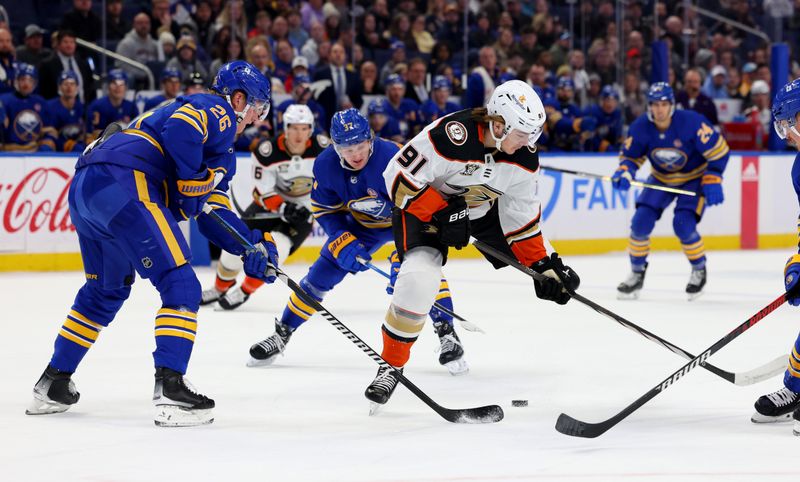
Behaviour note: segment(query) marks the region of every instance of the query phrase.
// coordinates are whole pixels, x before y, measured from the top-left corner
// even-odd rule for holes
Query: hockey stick
[[[735,373],[724,370],[704,361],[701,364],[703,368],[731,383],[741,386],[751,385],[768,379],[784,371],[786,366],[788,355],[783,355],[766,364],[746,372]],[[696,359],[694,355],[596,303],[573,291],[570,296],[579,302],[612,319],[624,327],[662,346],[688,360]],[[478,249],[500,260],[539,281],[545,281],[547,277],[520,263],[506,254],[477,239],[472,242]]]
[[[681,194],[691,196],[696,196],[696,192],[648,183],[636,180],[631,180],[630,184],[634,186],[663,191],[677,194]],[[575,175],[576,176],[596,179],[600,179],[604,181],[611,181],[612,177],[610,176],[584,172],[546,166],[539,166],[543,169],[558,172]]]
[[[387,367],[393,370],[401,383],[427,405],[447,421],[454,423],[491,423],[498,422],[503,419],[504,415],[502,408],[497,405],[492,405],[463,409],[451,409],[440,406],[407,378],[402,373],[387,362],[376,352],[314,298],[310,296],[294,281],[275,265],[276,276],[284,283],[305,303],[321,313],[325,319],[335,327],[381,367]],[[234,237],[239,244],[250,251],[256,248],[239,233],[224,219],[206,204],[203,211]]]
[[[555,427],[557,431],[567,435],[588,438],[598,437],[610,429],[660,393],[664,391],[698,365],[703,365],[707,359],[783,304],[786,300],[786,294],[782,293],[781,295],[743,323],[712,345],[698,356],[693,359],[614,416],[604,421],[597,423],[590,423],[581,421],[562,413],[557,420]]]
[[[465,319],[437,302],[434,302],[434,307],[458,320],[463,328],[468,331],[486,334],[481,328]],[[357,261],[372,270],[382,275],[387,279],[390,279],[390,275],[379,268],[370,262],[357,256]]]

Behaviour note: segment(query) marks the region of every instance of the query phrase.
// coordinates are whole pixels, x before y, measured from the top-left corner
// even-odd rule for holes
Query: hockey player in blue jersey
[[[72,152],[81,153],[85,148],[85,130],[84,107],[78,96],[78,77],[73,71],[63,71],[59,76],[58,85],[59,96],[46,102],[45,107],[48,127],[54,129],[56,137],[56,150],[60,152]]]
[[[783,388],[777,391],[760,397],[755,403],[755,412],[750,419],[755,423],[768,423],[794,420],[793,434],[800,437],[800,335],[795,341],[783,379]],[[787,84],[777,92],[772,105],[773,125],[779,137],[786,140],[788,144],[796,149],[800,149],[800,131],[798,127],[800,120],[800,79],[795,79]],[[786,262],[783,273],[788,304],[800,307],[800,254],[794,254]],[[791,181],[800,203],[800,153],[795,158],[791,172]],[[800,226],[800,216],[797,224]]]
[[[16,68],[16,77],[14,81],[14,91],[0,95],[0,102],[5,112],[5,116],[1,120],[3,124],[3,149],[9,151],[23,151],[27,152],[42,151],[54,151],[56,147],[55,142],[55,133],[52,128],[48,128],[45,99],[39,95],[34,93],[38,80],[38,73],[35,67],[26,63],[17,63]]]
[[[294,76],[293,80],[292,97],[279,104],[276,110],[277,125],[283,125],[283,113],[287,110],[290,105],[299,104],[307,105],[313,114],[315,121],[315,134],[327,132],[328,117],[323,108],[313,97],[313,93],[311,89],[312,80],[307,74],[299,74]]]
[[[401,142],[405,139],[401,133],[399,123],[395,118],[388,115],[387,102],[384,98],[379,98],[371,101],[368,107],[367,112],[370,126],[376,137],[379,137],[397,142]]]
[[[439,75],[435,77],[432,84],[431,97],[423,103],[420,110],[425,125],[429,124],[437,119],[446,115],[457,111],[462,108],[458,105],[448,100],[452,92],[452,85],[447,77]]]
[[[419,110],[420,105],[411,99],[405,97],[406,87],[405,80],[398,74],[390,74],[385,81],[386,105],[387,115],[396,119],[400,125],[401,135],[406,139],[415,135],[422,126],[421,117]]]
[[[584,142],[591,138],[597,126],[597,120],[593,116],[584,114],[574,102],[574,93],[575,89],[573,80],[568,77],[559,77],[556,86],[556,98],[543,101],[547,115],[548,137],[548,149],[555,151],[585,151]]]
[[[326,148],[316,159],[313,170],[315,179],[311,193],[312,213],[329,237],[316,260],[299,284],[307,294],[320,301],[349,273],[353,274],[369,269],[357,260],[371,261],[371,255],[382,246],[393,241],[392,224],[392,203],[387,193],[382,173],[399,148],[397,144],[380,138],[373,138],[367,119],[354,108],[335,113],[331,121],[331,138],[333,145]],[[250,348],[250,366],[270,365],[284,350],[294,331],[314,314],[315,310],[300,299],[296,294],[291,294],[280,320],[275,321],[275,333]],[[454,330],[452,317],[434,308],[429,313],[440,338],[441,348],[439,362],[453,374],[463,373],[469,369],[463,357],[464,351]],[[438,301],[452,311],[452,302],[446,281],[441,279]]]
[[[63,412],[80,399],[71,377],[86,353],[113,319],[128,297],[137,272],[153,284],[163,301],[155,316],[155,423],[162,426],[184,426],[211,423],[214,401],[191,388],[184,380],[197,329],[197,314],[202,289],[190,264],[191,252],[176,222],[195,216],[201,233],[227,251],[244,256],[244,269],[250,275],[271,282],[276,278],[271,267],[277,265],[277,251],[270,235],[248,229],[230,209],[227,189],[237,162],[232,148],[234,136],[250,123],[268,114],[270,93],[268,81],[254,66],[240,60],[222,66],[212,88],[214,93],[180,97],[174,103],[143,114],[121,131],[109,130],[79,157],[68,196],[71,217],[77,231],[86,278],[57,336],[51,360],[33,390],[34,400],[27,413],[33,415]],[[208,205],[258,248],[246,251],[202,209]]]
[[[619,94],[615,87],[611,85],[606,85],[601,91],[599,104],[592,105],[586,109],[586,115],[590,116],[597,119],[597,126],[594,132],[594,136],[589,140],[588,150],[592,152],[618,152],[621,145],[623,133],[623,125],[622,112],[619,106]]]
[[[647,259],[650,249],[650,234],[665,209],[675,200],[673,228],[691,265],[692,271],[685,291],[690,301],[700,295],[706,283],[706,258],[703,240],[697,230],[697,224],[702,218],[706,207],[723,203],[722,177],[729,158],[729,148],[724,138],[715,131],[708,120],[700,114],[687,110],[675,110],[675,97],[672,89],[666,82],[652,84],[647,93],[647,112],[633,122],[620,153],[620,163],[612,178],[614,187],[623,191],[629,189],[638,169],[648,159],[653,172],[646,182],[697,192],[696,196],[680,195],[659,190],[645,189],[638,197],[632,222],[628,249],[632,272],[617,288],[619,299],[636,298],[642,287],[648,265]]]
[[[87,123],[89,134],[89,141],[95,140],[111,122],[127,123],[138,115],[138,109],[132,101],[126,99],[128,76],[122,69],[112,69],[107,76],[107,95],[91,102],[87,109]]]
[[[173,99],[177,97],[181,90],[181,73],[176,69],[167,68],[162,71],[161,76],[162,93],[148,99],[144,104],[143,111],[147,111],[156,107],[165,101]]]

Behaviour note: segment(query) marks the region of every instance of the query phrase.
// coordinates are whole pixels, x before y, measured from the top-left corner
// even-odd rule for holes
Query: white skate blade
[[[637,290],[630,293],[624,293],[620,291],[617,291],[617,299],[620,300],[636,300],[639,298],[639,294],[640,290]]]
[[[277,358],[277,355],[266,359],[260,360],[262,359],[257,359],[251,356],[246,363],[247,367],[256,368],[269,366],[273,364]]]
[[[704,294],[704,291],[701,290],[701,291],[697,293],[689,294],[687,292],[687,297],[688,301],[692,301],[698,298]]]
[[[800,421],[795,420],[794,422],[793,431],[793,435],[798,436],[800,436]]]
[[[155,425],[162,427],[186,427],[210,424],[214,421],[213,414],[211,409],[195,410],[173,405],[157,405],[154,421]]]
[[[755,411],[751,418],[751,422],[756,423],[780,423],[787,422],[792,420],[792,412],[776,417],[766,416]],[[795,430],[800,429],[800,426],[798,426],[798,422],[795,422]]]
[[[380,410],[383,405],[370,401],[370,403],[369,416],[373,416],[380,412]]]
[[[35,396],[33,401],[25,411],[26,415],[42,415],[66,412],[70,407],[70,405],[63,404],[50,400],[41,399]]]
[[[458,376],[463,375],[469,372],[469,367],[465,359],[463,357],[460,359],[451,361],[443,365],[448,369],[450,374],[454,376]]]

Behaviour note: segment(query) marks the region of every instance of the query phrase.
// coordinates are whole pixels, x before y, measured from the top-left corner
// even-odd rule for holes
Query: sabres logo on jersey
[[[24,109],[15,118],[13,122],[14,131],[17,137],[25,143],[37,140],[43,126],[41,118],[37,112],[29,109]]]
[[[384,200],[373,196],[369,196],[349,201],[347,204],[348,209],[356,220],[365,227],[372,228],[387,228],[391,226],[391,217],[392,207]]]
[[[666,148],[657,148],[652,150],[650,156],[652,162],[661,169],[668,172],[676,172],[682,169],[688,161],[687,155],[682,151],[678,149]]]

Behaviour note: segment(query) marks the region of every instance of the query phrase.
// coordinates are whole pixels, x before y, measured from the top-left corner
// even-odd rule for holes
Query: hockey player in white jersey
[[[314,117],[307,105],[294,104],[288,107],[283,116],[284,133],[274,140],[263,140],[252,154],[253,203],[243,213],[243,219],[250,228],[271,233],[277,245],[280,259],[285,259],[305,241],[312,229],[312,219],[310,209],[310,195],[313,179],[313,163],[318,154],[329,145],[329,139],[323,135],[313,136]],[[203,291],[201,305],[206,305],[218,301],[220,307],[226,310],[232,310],[242,305],[264,282],[247,276],[238,288],[232,289],[243,266],[241,258],[223,251],[218,262],[214,285]]]
[[[463,110],[444,117],[429,125],[397,153],[384,172],[387,189],[396,206],[393,216],[395,243],[402,261],[391,302],[382,329],[384,360],[401,371],[409,358],[411,348],[423,328],[425,318],[435,299],[449,247],[464,248],[472,236],[510,255],[548,277],[546,282],[533,281],[538,298],[565,304],[579,284],[578,275],[561,261],[540,230],[541,206],[535,194],[539,168],[536,142],[541,134],[546,118],[542,102],[532,88],[524,82],[513,80],[496,87],[486,108]],[[382,366],[364,394],[373,403],[386,404],[397,384],[396,371]],[[486,256],[496,269],[505,266],[500,260]]]

